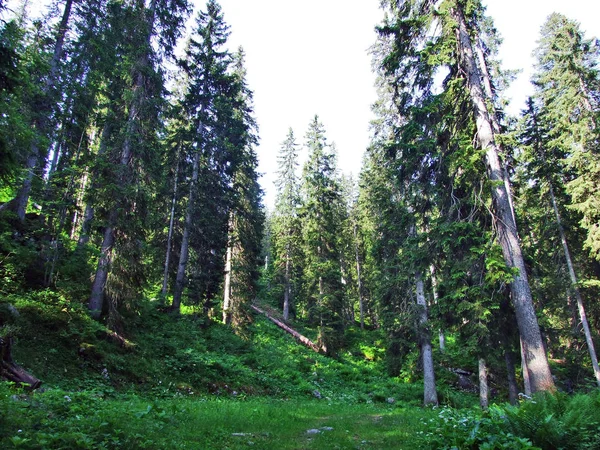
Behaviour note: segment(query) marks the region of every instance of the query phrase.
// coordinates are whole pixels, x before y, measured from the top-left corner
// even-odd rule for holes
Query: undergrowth
[[[0,299],[0,323],[15,339],[14,360],[44,382],[44,389],[34,393],[21,391],[7,383],[0,383],[0,448],[96,449],[229,448],[326,448],[535,449],[600,449],[600,394],[539,396],[516,407],[494,404],[486,413],[471,407],[477,402],[473,394],[457,391],[447,382],[440,383],[441,409],[422,409],[422,384],[386,376],[385,356],[381,350],[383,337],[378,331],[348,330],[348,348],[332,359],[303,347],[260,315],[242,337],[221,324],[189,313],[178,316],[169,315],[154,303],[146,302],[126,318],[127,327],[119,335],[90,319],[83,305],[68,301],[59,293],[41,290],[24,293],[8,293]]]

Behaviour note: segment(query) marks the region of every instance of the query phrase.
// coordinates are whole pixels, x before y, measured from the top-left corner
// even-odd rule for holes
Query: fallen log
[[[250,305],[252,309],[264,315],[279,327],[296,338],[297,341],[309,348],[318,353],[325,353],[325,349],[315,343],[306,337],[291,328],[281,321],[275,318],[267,312],[259,308],[254,305]]]
[[[0,352],[1,356],[0,363],[0,376],[14,382],[24,384],[29,386],[29,389],[34,390],[41,386],[42,382],[30,374],[14,362],[12,358],[12,337],[8,336],[0,337]]]

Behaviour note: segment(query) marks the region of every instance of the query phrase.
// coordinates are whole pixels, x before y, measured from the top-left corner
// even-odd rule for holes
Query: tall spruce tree
[[[232,175],[231,200],[229,219],[224,290],[223,321],[238,330],[249,321],[247,305],[256,298],[256,285],[258,278],[259,256],[261,248],[262,230],[264,219],[261,203],[262,193],[258,180],[258,162],[254,147],[258,141],[256,123],[252,115],[252,93],[246,83],[245,55],[243,49],[239,48],[233,56],[233,76],[236,83],[232,121],[227,130],[227,141],[231,147],[231,165],[235,168]]]
[[[577,23],[560,14],[555,13],[549,16],[541,31],[541,38],[535,53],[537,60],[536,72],[532,80],[536,88],[536,97],[541,101],[541,111],[550,123],[549,138],[550,148],[564,153],[569,168],[574,172],[574,176],[567,185],[567,190],[572,199],[571,207],[581,214],[581,225],[587,232],[586,246],[590,251],[591,256],[600,260],[600,167],[598,155],[598,124],[600,93],[600,75],[598,71],[598,63],[600,56],[600,46],[594,41],[585,38]]]
[[[187,277],[187,269],[190,253],[194,218],[198,215],[200,202],[206,200],[217,203],[224,203],[223,190],[227,181],[224,177],[223,169],[227,164],[227,148],[222,145],[222,135],[218,134],[224,124],[219,124],[223,112],[219,108],[225,106],[236,93],[230,91],[233,79],[228,70],[231,63],[231,56],[224,48],[229,32],[219,5],[211,0],[206,4],[206,12],[200,11],[197,16],[195,32],[188,45],[182,67],[189,84],[182,103],[187,123],[181,131],[185,136],[186,148],[181,157],[192,164],[187,170],[191,172],[185,216],[173,296],[172,308],[175,312],[179,312]],[[198,199],[202,187],[210,179],[216,182],[210,191],[204,191],[204,199]],[[223,211],[227,211],[227,204],[216,205],[222,212],[214,216],[212,220],[223,219]],[[207,263],[200,270],[207,270]]]
[[[309,152],[308,159],[303,170],[301,219],[303,231],[303,251],[305,258],[304,272],[305,282],[305,294],[308,299],[308,316],[318,325],[320,345],[330,354],[334,354],[343,345],[344,325],[343,315],[344,303],[344,295],[340,267],[340,252],[337,230],[340,219],[340,212],[343,201],[336,163],[336,155],[326,139],[324,128],[317,115],[310,123],[306,136],[306,146]]]
[[[526,195],[536,196],[534,201],[539,205],[540,197],[546,208],[542,208],[542,214],[554,218],[547,232],[542,227],[546,221],[540,220],[535,235],[551,234],[544,242],[534,243],[539,248],[548,245],[547,253],[553,255],[555,247],[559,246],[562,250],[562,259],[567,268],[565,278],[562,263],[555,267],[555,258],[548,262],[552,269],[549,276],[555,283],[549,283],[550,289],[546,294],[550,299],[553,293],[559,292],[564,297],[560,300],[573,298],[584,334],[597,383],[600,385],[600,372],[593,339],[584,305],[577,268],[572,249],[579,248],[581,252],[583,246],[579,238],[583,234],[577,225],[577,217],[573,217],[574,212],[564,207],[569,203],[570,198],[566,192],[566,183],[573,178],[573,173],[565,164],[565,150],[557,146],[557,136],[551,125],[553,120],[542,114],[531,97],[524,115],[524,128],[521,135],[523,146],[521,171],[520,176],[524,178],[522,182]],[[575,247],[570,243],[568,237],[575,241]],[[563,314],[568,315],[568,311],[562,310]],[[561,288],[566,284],[569,288],[565,289]],[[539,264],[544,260],[539,258]]]
[[[299,244],[302,238],[298,212],[300,204],[300,184],[298,176],[298,145],[291,127],[285,140],[281,145],[278,157],[278,177],[276,182],[277,194],[275,208],[272,218],[272,238],[275,244],[273,253],[274,263],[278,272],[283,274],[283,299],[282,308],[284,321],[288,321],[291,313],[294,309],[293,295],[297,292],[298,281],[295,276],[300,265],[300,251]]]
[[[88,306],[93,317],[98,318],[102,311],[107,281],[112,267],[116,284],[111,297],[119,297],[125,292],[135,292],[135,283],[139,282],[141,273],[139,269],[140,251],[139,245],[142,229],[140,221],[145,213],[147,194],[139,183],[146,177],[151,177],[153,158],[151,142],[155,137],[154,132],[158,126],[157,117],[162,100],[163,82],[157,64],[157,56],[153,48],[153,40],[158,39],[166,55],[171,54],[188,8],[187,0],[151,0],[147,6],[145,1],[137,0],[130,3],[111,7],[112,18],[125,26],[122,38],[128,42],[127,54],[128,88],[124,93],[124,106],[126,110],[126,120],[119,130],[120,137],[116,141],[116,145],[106,153],[113,166],[114,178],[107,182],[112,191],[108,199],[107,212],[99,259]]]
[[[513,209],[510,199],[510,184],[500,160],[501,150],[498,144],[498,133],[493,113],[488,110],[488,105],[494,105],[494,98],[489,98],[489,92],[484,85],[483,64],[477,57],[475,49],[481,36],[483,9],[479,1],[460,2],[449,0],[438,3],[423,1],[387,2],[391,16],[380,30],[385,39],[378,50],[381,63],[392,83],[391,92],[392,104],[399,113],[398,124],[410,117],[411,107],[418,106],[424,113],[410,121],[417,132],[422,126],[435,127],[448,118],[431,114],[432,109],[423,108],[428,104],[437,105],[431,96],[438,87],[434,85],[434,73],[441,71],[448,73],[441,86],[442,94],[454,96],[452,100],[457,107],[453,121],[448,126],[474,135],[487,169],[487,177],[481,172],[480,179],[489,181],[498,240],[503,252],[505,265],[514,273],[510,285],[514,305],[534,390],[554,389],[535,313],[525,265],[519,242]],[[429,34],[431,29],[438,29],[441,33]],[[438,140],[429,143],[435,146],[441,144]],[[422,183],[423,189],[433,183]],[[428,164],[435,160],[423,159]]]

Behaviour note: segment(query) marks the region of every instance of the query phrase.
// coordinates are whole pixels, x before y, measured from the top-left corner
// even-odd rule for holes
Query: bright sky
[[[299,143],[303,143],[308,124],[317,113],[324,124],[329,141],[337,144],[340,168],[345,172],[359,174],[363,153],[369,142],[369,122],[372,118],[370,107],[376,98],[368,48],[375,42],[374,26],[383,18],[378,0],[220,0],[226,21],[231,27],[230,45],[233,51],[241,44],[246,52],[249,87],[254,91],[255,115],[259,124],[261,141],[258,149],[266,206],[272,207],[275,195],[273,183],[277,167],[276,156],[289,128],[293,128]],[[513,100],[509,108],[510,113],[517,114],[523,108],[526,97],[532,93],[529,81],[532,71],[532,55],[542,25],[549,14],[556,11],[578,21],[588,37],[600,36],[600,0],[483,0],[504,41],[499,53],[505,69],[522,69],[521,73],[507,92]],[[193,0],[197,7],[204,7],[205,0]],[[37,7],[48,0],[38,0],[32,8]]]
[[[314,114],[318,114],[324,124],[329,139],[337,144],[340,168],[345,172],[359,174],[363,153],[369,142],[369,122],[372,118],[370,107],[376,98],[368,48],[375,42],[374,26],[383,18],[378,0],[307,0],[301,1],[261,0],[221,0],[224,16],[233,31],[230,40],[234,48],[243,45],[247,56],[248,83],[255,94],[255,114],[259,123],[261,140],[258,150],[266,206],[272,207],[275,195],[273,182],[277,168],[276,155],[289,127],[293,128],[300,144],[304,141],[307,126]],[[600,2],[593,0],[484,0],[504,41],[499,54],[505,69],[522,69],[521,73],[507,92],[507,96],[513,99],[508,111],[516,115],[523,108],[526,97],[532,93],[530,82],[533,61],[531,55],[537,44],[540,29],[549,14],[555,11],[579,21],[587,37],[600,36]]]
[[[265,203],[270,208],[274,203],[274,189],[273,182],[276,177],[277,163],[276,156],[291,126],[299,143],[302,144],[309,123],[317,113],[323,123],[329,140],[336,143],[340,168],[345,172],[359,173],[363,151],[368,144],[369,123],[372,118],[370,106],[376,99],[368,49],[375,41],[374,27],[382,16],[377,0],[313,0],[293,1],[271,0],[220,0],[226,22],[231,26],[230,42],[244,47],[247,58],[248,82],[254,92],[255,114],[259,124],[261,141],[258,150],[263,188],[266,192]]]

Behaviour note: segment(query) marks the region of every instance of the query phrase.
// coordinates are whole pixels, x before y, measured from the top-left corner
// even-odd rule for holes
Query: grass
[[[142,449],[240,449],[244,448],[273,449],[354,449],[358,448],[405,449],[419,448],[418,429],[424,429],[425,420],[435,413],[431,410],[416,408],[403,408],[386,405],[352,405],[315,400],[279,400],[256,398],[244,401],[227,399],[180,398],[151,401],[136,396],[108,399],[92,392],[76,393],[54,390],[30,396],[10,396],[4,388],[0,412],[2,437],[0,441],[0,448],[96,449],[113,448]]]

